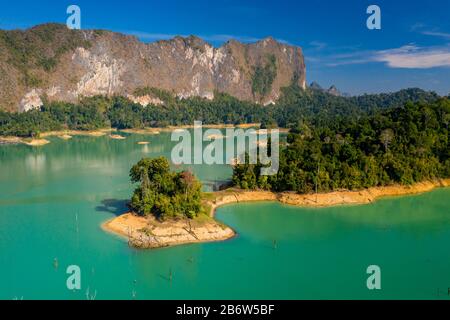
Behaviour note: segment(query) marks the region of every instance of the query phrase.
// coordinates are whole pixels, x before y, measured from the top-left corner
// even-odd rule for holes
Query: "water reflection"
[[[41,172],[45,169],[46,161],[46,155],[42,153],[34,153],[26,156],[24,160],[26,169],[33,172],[37,173]]]

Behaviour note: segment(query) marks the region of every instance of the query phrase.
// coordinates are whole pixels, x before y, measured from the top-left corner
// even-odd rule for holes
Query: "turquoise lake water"
[[[450,189],[441,189],[419,196],[385,199],[371,205],[320,209],[308,209],[285,206],[277,203],[262,203],[231,205],[220,208],[216,217],[239,232],[237,237],[225,242],[197,244],[147,251],[132,250],[122,238],[103,232],[101,223],[126,210],[125,203],[133,191],[128,176],[129,168],[142,157],[169,156],[173,145],[168,133],[154,136],[129,135],[126,140],[112,140],[107,137],[74,137],[70,142],[50,137],[51,144],[38,148],[23,146],[0,146],[0,299],[86,299],[86,291],[98,299],[263,299],[449,299],[450,277]],[[231,177],[230,166],[192,166],[192,168],[208,189]],[[80,265],[82,290],[70,292],[66,286],[66,268],[70,265]],[[366,286],[368,265],[380,265],[382,290],[370,292]],[[137,145],[140,140],[150,141],[149,145]]]

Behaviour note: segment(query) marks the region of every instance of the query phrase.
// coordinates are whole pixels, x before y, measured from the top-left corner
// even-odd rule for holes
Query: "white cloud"
[[[317,41],[313,41],[308,44],[312,47],[313,50],[317,50],[319,51],[327,47],[327,44],[325,42]]]
[[[419,22],[410,27],[410,31],[414,32],[418,32],[423,35],[438,37],[440,37],[446,39],[450,39],[450,33],[443,32],[437,27],[431,27]]]
[[[330,56],[327,65],[333,67],[347,65],[361,64],[377,62],[385,63],[388,67],[393,68],[424,69],[440,67],[450,67],[450,46],[432,47],[421,47],[414,45],[406,45],[401,47],[392,49],[374,51],[358,51],[349,53]]]
[[[423,48],[412,45],[407,45],[399,48],[381,51],[376,52],[373,58],[374,61],[385,62],[390,68],[410,68],[425,69],[437,67],[450,67],[450,51],[449,47],[437,47]]]
[[[410,44],[395,48],[383,50],[353,50],[338,54],[333,54],[326,56],[323,60],[327,61],[327,66],[333,67],[347,65],[361,64],[378,62],[384,63],[391,68],[416,69],[426,69],[444,67],[450,67],[450,43],[444,41],[443,45],[423,47],[414,44]],[[450,33],[443,32],[437,28],[431,28],[420,22],[411,26],[410,30],[428,36],[439,37],[446,40],[450,40]]]
[[[446,39],[450,39],[450,33],[447,33],[435,31],[422,31],[421,34],[426,35],[432,36],[439,37]]]
[[[420,29],[423,29],[425,26],[425,24],[421,22],[417,22],[419,23],[416,23],[410,27],[410,31],[416,31]]]

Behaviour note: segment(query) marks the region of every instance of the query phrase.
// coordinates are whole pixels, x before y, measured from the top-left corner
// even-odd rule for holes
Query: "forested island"
[[[210,205],[202,194],[202,185],[192,173],[188,171],[175,172],[170,169],[169,161],[163,157],[152,159],[145,158],[141,160],[130,169],[130,181],[137,186],[129,203],[131,213],[125,214],[105,223],[103,227],[107,230],[127,237],[130,245],[140,248],[156,248],[187,243],[225,240],[234,236],[234,231],[228,227],[214,220],[209,214]]]
[[[144,216],[154,215],[157,219],[162,220],[173,218],[185,217],[192,219],[204,212],[201,203],[201,184],[193,174],[189,171],[175,172],[171,172],[169,161],[163,157],[153,159],[143,159],[133,166],[130,172],[131,182],[140,184],[135,191],[129,206],[138,214]]]

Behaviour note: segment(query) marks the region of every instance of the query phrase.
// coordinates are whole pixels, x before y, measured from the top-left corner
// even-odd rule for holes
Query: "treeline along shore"
[[[41,107],[24,112],[12,113],[0,110],[0,137],[37,138],[44,133],[70,131],[83,132],[93,132],[104,129],[141,131],[172,127],[191,126],[197,121],[202,121],[204,125],[246,125],[260,122],[262,127],[296,128],[300,121],[312,126],[321,125],[333,126],[337,119],[354,119],[381,111],[402,106],[409,101],[432,103],[441,98],[436,94],[418,89],[407,89],[392,93],[345,97],[335,96],[319,90],[309,89],[305,90],[294,84],[282,89],[281,95],[274,105],[265,106],[252,102],[239,100],[227,94],[217,92],[213,100],[196,97],[185,99],[175,97],[172,93],[157,89],[150,90],[161,101],[161,105],[141,105],[121,96],[108,97],[104,96],[86,97],[75,103],[48,101],[44,100]],[[136,95],[143,90],[137,90]]]

